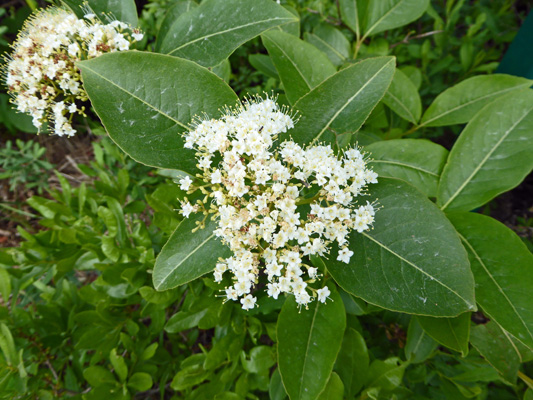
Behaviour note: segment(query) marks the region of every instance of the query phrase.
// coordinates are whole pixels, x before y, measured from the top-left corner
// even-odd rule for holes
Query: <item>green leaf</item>
[[[399,139],[376,142],[369,145],[364,149],[370,152],[371,159],[369,166],[377,173],[379,177],[389,177],[401,179],[407,181],[418,189],[428,197],[436,197],[439,179],[448,155],[448,151],[443,147],[428,140],[420,139]]]
[[[516,349],[509,336],[499,327],[497,323],[491,321],[483,325],[474,325],[471,329],[471,343],[494,368],[500,372],[505,380],[514,385],[516,382],[518,370],[520,363],[520,358]]]
[[[346,132],[356,132],[364,122],[372,110],[378,103],[385,93],[393,77],[395,59],[391,57],[378,57],[364,60],[338,72],[327,79],[295,103],[293,109],[300,113],[300,119],[290,134],[296,142],[303,144],[318,141],[326,131],[331,130],[338,134]]]
[[[363,30],[364,34],[363,38],[388,30],[400,27],[409,23],[419,18],[424,13],[428,6],[430,0],[381,0],[379,1],[368,1],[367,4],[366,14],[363,20]]]
[[[472,213],[450,213],[448,216],[460,235],[469,256],[476,283],[476,300],[486,314],[504,329],[528,346],[533,349],[533,314],[531,306],[531,289],[533,285],[533,255],[516,234],[504,225],[489,217]]]
[[[156,260],[153,275],[154,286],[156,290],[167,290],[191,281],[211,271],[220,257],[225,258],[230,256],[231,252],[228,247],[220,242],[213,232],[217,225],[216,221],[207,220],[204,228],[191,233],[196,226],[196,222],[200,222],[204,217],[201,213],[182,221],[178,226],[162,249]]]
[[[297,37],[284,32],[272,30],[262,35],[262,40],[277,70],[289,102],[293,104],[299,99],[336,72],[336,70],[325,54],[312,45],[303,41]]]
[[[102,385],[111,383],[112,384],[118,384],[115,379],[113,375],[110,371],[103,367],[99,366],[91,366],[83,371],[83,376],[92,387],[97,387]]]
[[[195,0],[176,0],[168,10],[165,15],[158,32],[155,44],[155,48],[157,52],[160,52],[161,45],[164,38],[172,26],[175,21],[183,14],[189,11],[193,8],[198,6]]]
[[[269,394],[270,400],[283,400],[287,398],[287,394],[283,385],[279,371],[277,368],[272,374],[269,386]]]
[[[367,379],[369,364],[369,355],[365,341],[361,334],[352,328],[348,328],[345,333],[340,351],[335,364],[335,371],[338,373],[344,384],[344,392],[347,398],[352,398],[360,391]]]
[[[349,266],[337,260],[337,248],[332,249],[327,266],[332,276],[344,290],[370,303],[390,310],[422,315],[449,317],[471,310],[475,310],[474,283],[467,256],[454,228],[441,211],[419,191],[403,181],[387,178],[380,178],[379,183],[369,186],[370,201],[378,201],[380,208],[376,213],[373,230],[360,234],[353,232],[349,239],[349,249],[354,252]]]
[[[65,4],[81,19],[85,13],[80,6],[87,4],[99,18],[106,24],[109,16],[114,20],[115,19],[129,24],[133,27],[138,27],[138,22],[137,9],[134,0],[64,0]]]
[[[343,383],[338,374],[332,372],[325,388],[319,396],[317,400],[343,400],[344,392],[344,387]]]
[[[306,32],[304,36],[306,41],[313,45],[324,53],[335,66],[340,66],[351,57],[351,45],[347,38],[337,29],[330,25],[325,23],[322,23],[315,29],[312,34]]]
[[[437,203],[443,210],[468,211],[484,204],[496,196],[517,186],[533,168],[533,104],[533,91],[528,89],[498,99],[481,110],[467,125],[452,148],[442,174],[438,190]]]
[[[470,331],[470,319],[471,313],[464,313],[456,317],[450,318],[418,317],[418,321],[426,333],[439,343],[451,349],[462,353],[463,358],[467,355],[469,350],[468,346]]]
[[[4,269],[0,267],[0,294],[2,295],[4,303],[5,305],[9,300],[9,299],[11,292],[11,278],[9,273]]]
[[[382,101],[400,117],[414,124],[416,124],[420,118],[422,110],[421,101],[418,91],[412,81],[400,70],[396,69],[392,82]]]
[[[408,361],[412,363],[419,363],[423,362],[431,356],[437,347],[438,343],[434,340],[423,330],[416,317],[412,317],[408,327],[407,338],[405,348],[405,355]]]
[[[400,385],[402,381],[405,369],[409,363],[402,363],[400,359],[396,357],[392,357],[385,360],[380,360],[378,359],[374,360],[370,366],[366,387],[370,388],[374,387],[384,391],[392,391]],[[364,394],[361,398],[365,398]]]
[[[215,66],[231,55],[235,49],[252,38],[273,27],[292,22],[298,21],[297,17],[274,2],[269,0],[254,0],[253,6],[246,0],[207,0],[187,13],[181,15],[170,27],[162,40],[160,52],[174,56],[189,59],[203,66]]]
[[[150,389],[153,385],[153,381],[151,376],[147,373],[141,372],[137,372],[132,375],[128,382],[128,386],[140,392],[146,391]]]
[[[264,373],[268,373],[269,368],[273,366],[276,362],[275,357],[270,346],[257,346],[252,348],[250,352],[250,359],[248,360],[245,356],[244,351],[241,355],[241,362],[243,367],[246,372],[259,374]]]
[[[301,310],[292,296],[287,299],[279,315],[277,327],[278,349],[278,365],[284,386],[290,398],[300,400],[315,399],[325,388],[333,367],[341,342],[346,322],[346,317],[342,301],[333,285],[329,285],[331,291],[330,300],[325,304],[315,301],[310,304],[308,309]]]
[[[356,35],[357,39],[359,39],[360,33],[360,26],[359,21],[358,10],[356,0],[339,0],[339,7],[340,15],[342,20]]]
[[[220,108],[226,105],[233,105],[239,100],[234,92],[218,77],[206,69],[192,62],[164,55],[138,52],[117,52],[104,55],[78,64],[82,71],[84,85],[92,104],[110,136],[120,148],[137,161],[147,165],[163,168],[178,169],[192,173],[197,171],[194,150],[188,150],[183,147],[184,141],[180,133],[186,131],[193,117],[204,112],[211,117],[220,116]]]
[[[268,55],[262,54],[252,54],[248,56],[248,60],[253,67],[267,76],[277,79],[279,79],[279,75],[271,59]]]
[[[119,378],[121,382],[125,382],[126,379],[128,374],[128,369],[123,357],[118,356],[116,352],[116,349],[112,349],[110,353],[110,361],[113,367],[116,374]]]
[[[171,389],[178,391],[183,390],[198,384],[204,381],[204,380],[212,373],[203,369],[202,365],[196,364],[197,365],[192,365],[182,368],[174,377],[171,384]]]
[[[471,120],[478,111],[499,97],[513,91],[528,88],[532,85],[532,81],[524,78],[501,74],[477,76],[465,80],[441,93],[433,102],[426,111],[423,116],[420,126],[442,126],[466,123]]]

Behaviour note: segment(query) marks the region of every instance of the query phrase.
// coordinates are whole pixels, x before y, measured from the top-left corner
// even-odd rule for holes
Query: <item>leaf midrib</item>
[[[473,254],[487,275],[494,284],[505,299],[508,303],[526,330],[529,334],[532,340],[533,338],[533,333],[529,329],[525,322],[503,289],[492,275],[479,255],[471,244],[461,233],[457,232],[460,238],[468,247],[468,248]],[[481,304],[482,308],[484,306]]]
[[[330,126],[335,120],[354,99],[381,73],[381,71],[385,68],[392,62],[394,62],[394,59],[387,62],[369,79],[365,83],[351,98],[346,101],[344,105],[338,110],[314,139],[311,143],[311,145],[315,143]],[[337,74],[334,74],[319,85],[317,88],[326,83],[330,79],[334,78]],[[304,96],[298,100],[295,106],[303,99],[307,96],[314,92],[312,91]]]
[[[493,96],[497,96],[508,91],[517,90],[521,87],[526,85],[519,85],[496,92],[493,92],[483,96],[461,104],[440,114],[433,118],[422,122],[418,126],[418,128],[428,125],[428,124],[462,108],[466,107],[474,103],[485,99]]]
[[[533,106],[526,111],[523,116],[516,121],[502,136],[496,143],[492,148],[480,162],[473,171],[463,183],[459,187],[441,208],[444,211],[448,206],[464,189],[471,181],[496,150],[507,137],[515,128],[515,127],[525,119],[533,109]]]
[[[442,286],[462,300],[466,305],[470,307],[474,305],[460,295],[455,291],[435,277],[430,274],[422,269],[412,262],[406,259],[385,245],[364,232],[362,232],[362,235],[371,240],[377,244],[381,247],[389,252],[402,261],[411,266],[417,270]]]
[[[164,276],[164,278],[160,280],[159,285],[157,285],[156,290],[160,288],[163,283],[165,283],[168,278],[171,274],[175,272],[175,270],[179,268],[180,264],[181,265],[197,251],[213,238],[215,237],[214,233],[213,233],[208,237],[193,250],[187,254],[187,256],[180,261],[176,266],[171,269],[170,270],[168,274]]]
[[[315,34],[312,35],[317,39],[332,51],[338,57],[342,60],[346,60],[347,57],[345,56],[341,53],[335,48],[334,47],[319,36]]]
[[[317,302],[313,316],[309,333],[306,349],[304,360],[302,368],[302,374],[300,378],[299,399],[303,398],[302,397],[303,382],[304,380],[307,360],[309,351],[308,350],[310,346],[311,339],[313,332],[314,325],[320,304],[318,303]]]
[[[122,87],[117,84],[104,76],[100,74],[86,65],[84,65],[83,68],[109,83],[129,95],[133,98],[137,100],[146,105],[165,117],[187,130],[189,128],[178,120],[165,113],[161,110],[154,106]]]
[[[392,12],[401,4],[405,1],[401,0],[396,4],[388,11],[374,23],[370,29],[364,34],[363,39],[363,40],[370,35],[371,32]]]
[[[221,35],[250,26],[257,25],[266,22],[274,21],[279,20],[296,21],[296,18],[280,17],[275,17],[269,19],[251,22],[247,24],[241,25],[235,27],[229,28],[225,30],[216,32],[210,34],[204,35],[181,45],[168,53],[166,53],[170,55],[183,48],[202,40],[207,39],[214,36]]]
[[[410,116],[411,120],[410,122],[414,122],[412,123],[416,124],[417,120],[415,117],[407,107],[395,96],[389,91],[388,92],[387,90],[386,95],[388,95],[404,109],[406,113]]]
[[[402,163],[398,161],[392,160],[377,160],[375,159],[371,161],[370,160],[369,164],[378,163],[390,164],[394,165],[398,165],[402,167],[408,168],[428,174],[434,176],[438,178],[440,174],[437,174],[431,171],[426,170],[420,167]]]

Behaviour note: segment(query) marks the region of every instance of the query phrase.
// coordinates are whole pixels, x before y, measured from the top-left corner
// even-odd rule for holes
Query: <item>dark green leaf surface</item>
[[[469,266],[468,258],[455,230],[443,213],[419,191],[403,181],[382,177],[377,184],[370,185],[369,190],[371,196],[369,200],[378,199],[381,209],[377,210],[373,230],[360,234],[353,232],[349,239],[349,249],[354,252],[349,265],[336,260],[338,251],[334,248],[329,257],[328,270],[342,288],[368,302],[390,310],[422,315],[450,317],[475,308],[473,276]]]
[[[319,396],[317,400],[343,400],[344,396],[344,387],[343,383],[338,374],[332,372],[330,376],[329,380],[323,392]]]
[[[196,171],[195,151],[182,148],[184,141],[180,133],[186,130],[193,117],[205,112],[211,117],[220,116],[220,108],[226,105],[233,105],[239,100],[234,92],[218,77],[206,69],[192,62],[164,55],[131,51],[106,54],[97,58],[79,63],[82,73],[84,84],[92,104],[110,136],[127,154],[141,163],[162,168],[179,169],[192,173]]]
[[[520,363],[519,355],[509,336],[499,327],[497,323],[491,321],[486,324],[474,325],[471,330],[471,343],[496,370],[501,373],[504,378],[511,384],[515,384]]]
[[[93,11],[104,23],[108,22],[107,16],[114,20],[115,19],[129,24],[133,27],[137,27],[138,23],[137,8],[134,0],[65,0],[65,2],[76,14],[81,19],[85,13],[82,8],[86,3]]]
[[[156,39],[155,48],[158,52],[161,46],[162,41],[175,21],[183,14],[189,11],[193,8],[199,5],[193,0],[177,0],[168,10],[163,21],[162,22]]]
[[[417,89],[413,82],[400,70],[396,69],[392,82],[382,101],[393,111],[402,118],[414,124],[416,124],[420,118],[422,110],[421,100]]]
[[[484,204],[499,194],[509,190],[518,185],[533,168],[533,91],[529,89],[513,93],[495,101],[484,108],[466,126],[451,151],[442,173],[438,191],[437,202],[443,210],[468,211]]]
[[[471,313],[465,313],[453,318],[436,318],[419,316],[418,321],[426,333],[441,344],[449,348],[462,353],[463,358],[468,354],[468,346],[470,330],[470,321]]]
[[[405,354],[408,361],[412,363],[419,363],[423,362],[430,357],[435,350],[438,344],[423,330],[416,317],[412,317],[408,328],[407,337],[405,348]]]
[[[489,217],[472,213],[452,213],[448,216],[459,233],[468,252],[476,283],[476,300],[486,314],[504,329],[528,346],[533,349],[533,309],[531,305],[533,282],[533,255],[515,233],[499,222]]]
[[[340,135],[345,132],[356,132],[364,122],[372,110],[384,95],[393,77],[395,66],[395,59],[391,57],[378,57],[364,60],[340,71],[330,77],[299,100],[294,105],[294,109],[299,111],[300,119],[293,129],[289,133],[297,143],[308,143],[320,140],[323,134],[329,129]]]
[[[502,74],[495,74],[491,75],[477,76],[465,80],[439,94],[423,115],[420,126],[441,126],[466,123],[472,119],[476,113],[485,106],[499,97],[513,91],[527,88],[532,85],[532,81],[523,78]]]
[[[364,149],[370,152],[371,161],[369,164],[374,171],[381,177],[389,177],[401,179],[407,181],[429,197],[435,197],[437,193],[437,189],[440,176],[448,155],[448,151],[443,147],[430,141],[422,139],[398,139],[376,142],[369,145]]]
[[[299,99],[337,71],[325,54],[312,45],[303,41],[297,37],[284,32],[274,30],[263,34],[262,39],[277,70],[290,103],[293,104]]]
[[[346,322],[342,300],[333,285],[329,285],[331,291],[330,300],[325,304],[315,301],[310,304],[308,310],[300,310],[292,295],[287,299],[279,315],[277,327],[278,349],[278,365],[284,386],[290,398],[301,400],[316,399],[326,386],[336,358],[340,348]]]
[[[203,214],[197,214],[181,222],[161,251],[156,260],[153,275],[154,287],[158,290],[165,290],[173,288],[193,280],[213,270],[218,259],[228,257],[231,253],[228,247],[223,244],[215,236],[213,232],[217,225],[214,221],[208,220],[204,229],[199,229],[194,233],[190,233],[196,226],[196,222],[203,219]]]
[[[367,347],[364,339],[362,335],[352,328],[348,328],[345,333],[340,351],[335,364],[335,369],[344,383],[344,392],[347,398],[352,398],[360,391],[367,379],[369,364],[369,357]]]
[[[347,38],[337,29],[330,25],[322,22],[313,32],[313,34],[307,32],[304,34],[305,40],[313,45],[325,54],[335,66],[340,66],[351,57],[351,45]]]
[[[273,27],[299,20],[296,16],[271,0],[256,0],[252,3],[246,0],[208,0],[203,2],[197,7],[175,20],[162,40],[160,51],[174,56],[188,59],[196,62],[204,66],[213,66],[218,64],[230,55],[238,47],[250,39]]]
[[[428,6],[430,0],[381,0],[379,1],[369,1],[367,7],[364,19],[364,37],[371,36],[383,31],[396,28],[407,24],[419,18],[424,13]]]

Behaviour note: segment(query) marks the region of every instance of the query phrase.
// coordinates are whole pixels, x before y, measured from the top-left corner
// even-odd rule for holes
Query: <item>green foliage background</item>
[[[146,51],[110,55],[79,64],[95,113],[78,125],[98,131],[98,117],[113,140],[99,135],[93,143],[94,161],[77,166],[87,180],[78,185],[57,172],[60,185],[28,200],[32,225],[19,226],[20,246],[0,250],[0,398],[167,399],[513,399],[533,399],[533,324],[531,310],[533,257],[518,236],[491,217],[470,212],[519,184],[531,170],[532,97],[529,79],[492,74],[524,15],[509,1],[492,2],[389,0],[381,2],[308,0],[281,2],[257,0],[255,13],[243,0],[172,1],[122,2],[91,0],[94,11],[108,11],[144,29]],[[259,307],[248,312],[218,296],[223,287],[204,274],[214,266],[205,256],[179,268],[165,260],[191,228],[176,211],[184,194],[174,182],[185,173],[195,174],[194,154],[183,150],[180,136],[193,116],[204,111],[215,117],[219,108],[247,95],[267,91],[279,92],[279,101],[299,110],[301,118],[292,135],[303,144],[317,139],[331,143],[337,150],[358,142],[373,155],[372,166],[382,178],[374,190],[383,208],[372,232],[351,239],[357,265],[370,273],[359,275],[331,260],[312,260],[329,278],[332,301],[298,312],[292,299],[259,297]],[[16,186],[22,181],[45,190],[40,177],[16,174],[21,161],[7,161],[12,147],[3,148],[3,176]],[[6,132],[31,131],[27,121],[7,107],[7,95],[1,94],[0,120]],[[6,40],[16,30],[29,11],[26,7],[6,11]],[[225,28],[248,25],[229,34],[212,32],[213,24],[197,24],[200,14],[209,18],[221,17]],[[175,274],[171,283],[157,281],[158,270]],[[411,234],[418,247],[403,248],[397,244]],[[37,161],[43,154],[29,145],[26,158]],[[428,297],[415,295],[428,275]],[[220,256],[223,248],[214,244],[203,254]],[[160,86],[179,94],[178,99],[161,95]],[[392,278],[398,295],[375,271]],[[32,167],[45,173],[50,166],[33,160]],[[207,51],[196,38],[211,34]],[[119,117],[114,106],[120,103],[127,112]],[[139,137],[123,127],[133,122]],[[390,234],[388,220],[401,228]],[[186,111],[174,105],[178,102],[192,105]],[[406,268],[403,284],[395,273]],[[147,81],[158,90],[143,90]],[[66,2],[75,10],[80,1]],[[143,96],[143,108],[133,98]],[[363,250],[377,257],[362,257]]]

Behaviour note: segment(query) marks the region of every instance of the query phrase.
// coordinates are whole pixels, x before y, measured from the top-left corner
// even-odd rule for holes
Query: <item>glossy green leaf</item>
[[[165,15],[160,27],[156,38],[155,49],[159,52],[162,42],[164,38],[172,26],[175,21],[183,14],[189,11],[193,8],[199,5],[193,0],[176,0],[168,10]]]
[[[82,6],[89,6],[96,15],[105,23],[107,23],[109,17],[113,20],[115,19],[129,24],[133,27],[137,27],[138,23],[137,8],[134,0],[64,0],[64,2],[79,18],[83,17],[85,13],[82,8]]]
[[[408,364],[409,363],[402,363],[400,359],[396,357],[392,357],[385,360],[380,360],[378,359],[374,360],[370,366],[367,382],[365,386],[372,389],[374,387],[386,392],[391,391],[398,387],[402,382],[404,371]],[[362,397],[365,398],[364,394]]]
[[[360,27],[358,11],[357,4],[357,0],[339,0],[339,9],[341,18],[344,23],[355,33],[358,39],[360,35]]]
[[[373,109],[384,95],[393,77],[395,59],[391,57],[380,57],[367,59],[342,70],[327,79],[295,103],[293,108],[299,112],[300,118],[294,129],[289,132],[292,137],[298,143],[308,143],[321,140],[322,135],[329,130],[337,134],[348,132],[355,132],[359,129]]]
[[[497,323],[491,321],[486,324],[478,325],[474,325],[471,329],[471,343],[495,369],[502,374],[503,378],[512,384],[516,384],[517,375],[520,364],[520,359],[517,351],[510,339]]]
[[[115,373],[119,378],[120,382],[124,382],[126,380],[128,373],[128,369],[123,357],[118,356],[116,352],[116,349],[114,349],[110,352],[110,356],[109,358],[112,365],[114,369]]]
[[[344,400],[344,387],[343,383],[338,374],[332,372],[325,388],[319,395],[317,400]]]
[[[442,212],[418,190],[403,181],[387,178],[378,178],[379,184],[369,185],[369,197],[363,200],[378,201],[380,208],[376,213],[372,230],[360,234],[353,232],[349,238],[349,249],[354,252],[349,265],[337,260],[337,249],[333,247],[327,263],[328,270],[339,285],[345,290],[370,303],[390,310],[422,315],[443,316],[455,316],[465,311],[475,310],[474,289],[474,282],[467,255],[454,228]]]
[[[472,213],[452,213],[448,216],[460,235],[469,256],[476,283],[476,298],[477,302],[490,319],[496,322],[504,329],[528,346],[533,349],[533,310],[531,306],[531,288],[533,288],[533,255],[517,235],[503,224],[489,217]]]
[[[499,97],[513,91],[527,88],[531,86],[533,82],[527,79],[503,74],[494,74],[490,75],[476,76],[465,80],[446,90],[436,97],[424,114],[421,121],[421,126],[442,126],[465,123],[471,120],[478,111]]]
[[[369,355],[365,341],[361,334],[352,328],[348,328],[345,333],[340,351],[335,364],[335,370],[339,375],[344,385],[344,392],[347,398],[352,398],[360,391],[367,379],[369,364]]]
[[[464,129],[451,151],[442,173],[438,191],[437,202],[443,210],[468,211],[484,204],[499,194],[509,190],[518,185],[533,168],[533,104],[533,91],[528,89],[504,97],[488,105],[475,116]]]
[[[106,384],[110,383],[112,384],[117,383],[113,375],[110,371],[103,367],[99,366],[91,366],[83,371],[83,376],[91,386],[96,387]]]
[[[213,270],[219,258],[229,257],[231,253],[228,247],[220,242],[213,232],[217,225],[216,221],[207,220],[204,228],[192,233],[193,228],[197,227],[196,223],[205,217],[201,214],[196,214],[180,223],[163,248],[156,260],[153,275],[154,286],[156,290],[167,290],[191,281]]]
[[[407,181],[429,197],[436,197],[439,179],[448,155],[448,151],[443,147],[430,141],[422,139],[396,139],[398,140],[379,141],[369,145],[364,149],[370,153],[371,161],[368,165],[381,177],[389,177],[401,179]]]
[[[378,33],[405,25],[419,18],[424,13],[428,6],[430,0],[382,0],[378,1],[368,1],[363,26],[364,38]]]
[[[325,54],[312,45],[303,41],[297,37],[281,31],[270,31],[262,35],[262,40],[277,70],[289,102],[293,104],[299,99],[337,71]]]
[[[272,374],[269,386],[269,394],[270,400],[284,400],[288,397],[282,382],[280,373],[278,368]]]
[[[269,0],[254,0],[253,6],[246,0],[209,0],[202,2],[199,6],[177,18],[169,28],[162,41],[160,51],[173,56],[184,58],[194,61],[203,66],[213,66],[218,64],[229,56],[234,50],[247,41],[267,30],[276,26],[297,21],[297,17],[274,2]]]
[[[412,363],[419,363],[423,362],[431,356],[435,350],[438,344],[423,330],[416,317],[412,317],[408,327],[407,338],[405,346],[405,354],[408,361]]]
[[[287,299],[279,315],[277,327],[278,349],[278,361],[279,369],[284,386],[290,398],[299,400],[316,399],[326,386],[336,358],[340,348],[346,322],[346,318],[342,300],[333,285],[329,285],[331,291],[330,298],[326,304],[315,301],[310,304],[308,309],[300,310],[292,295]]]
[[[468,354],[468,346],[470,331],[470,319],[471,313],[465,313],[453,318],[439,318],[418,316],[418,321],[426,333],[439,343],[449,348],[462,353],[463,358]]]
[[[414,124],[416,124],[420,118],[422,110],[421,101],[418,91],[412,81],[400,70],[396,69],[392,82],[382,101],[393,111],[402,118]]]
[[[133,374],[130,378],[128,382],[128,386],[140,392],[149,390],[152,387],[153,383],[152,377],[148,373],[142,372],[138,372]]]
[[[178,169],[193,173],[197,171],[196,166],[195,151],[183,149],[184,141],[180,133],[185,131],[194,116],[205,112],[211,117],[220,116],[220,108],[226,105],[233,105],[239,100],[234,92],[218,77],[206,69],[192,62],[164,55],[138,52],[117,52],[79,63],[82,73],[84,84],[92,104],[110,136],[118,146],[133,158],[141,163],[162,168]]]
[[[315,28],[312,34],[306,32],[304,36],[305,40],[323,52],[335,66],[340,66],[351,57],[351,44],[341,31],[326,23],[322,23]]]
[[[264,54],[252,54],[248,56],[248,60],[253,67],[260,72],[261,72],[267,76],[277,79],[280,78],[277,71],[275,66],[269,56]],[[288,35],[291,36],[293,35]]]

